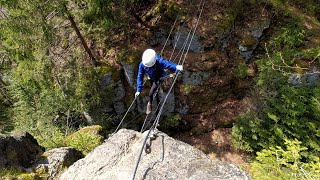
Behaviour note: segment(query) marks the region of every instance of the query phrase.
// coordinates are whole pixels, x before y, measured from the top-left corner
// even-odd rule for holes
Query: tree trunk
[[[72,28],[76,31],[76,33],[82,44],[86,52],[89,56],[91,60],[93,65],[96,66],[98,65],[98,63],[95,58],[88,46],[78,27],[75,22],[73,17],[69,10],[67,8],[65,4],[64,7],[66,13],[68,17],[68,19],[71,23]]]

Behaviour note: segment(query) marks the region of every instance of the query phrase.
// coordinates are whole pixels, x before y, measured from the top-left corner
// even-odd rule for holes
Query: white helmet
[[[152,67],[156,62],[156,52],[152,49],[148,49],[144,51],[142,58],[142,62],[144,66],[148,67]]]

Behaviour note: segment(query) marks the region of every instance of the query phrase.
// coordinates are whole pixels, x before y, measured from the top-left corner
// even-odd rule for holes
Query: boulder
[[[13,167],[19,168],[22,167],[27,168],[31,166],[38,156],[44,152],[44,148],[38,144],[37,140],[30,134],[27,132],[20,132],[22,133],[11,135],[6,135],[0,134],[0,168]]]
[[[46,180],[47,179],[57,179],[57,178],[61,173],[65,167],[68,167],[78,160],[82,158],[83,158],[83,154],[79,151],[71,147],[61,147],[63,148],[58,148],[48,151],[43,154],[41,159],[35,162],[34,167],[35,171],[39,174],[46,174],[47,176]]]
[[[155,179],[208,179],[212,180],[235,179],[239,180],[244,179],[251,179],[249,175],[238,167],[227,162],[223,162],[209,159],[209,157],[199,150],[183,142],[174,139],[163,133],[159,132],[156,139],[152,140],[149,151],[143,151],[142,156],[136,174],[136,179],[144,179],[148,180]],[[60,179],[63,180],[75,179],[79,180],[86,179],[104,179],[113,180],[132,179],[140,151],[147,132],[143,134],[132,130],[122,129],[108,139],[84,158],[78,161],[67,169],[68,170],[61,175]]]

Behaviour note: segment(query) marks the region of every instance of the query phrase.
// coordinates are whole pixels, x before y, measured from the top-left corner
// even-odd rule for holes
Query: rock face
[[[36,169],[36,172],[40,174],[48,174],[48,179],[56,179],[60,172],[62,171],[64,167],[68,167],[78,160],[82,158],[83,158],[83,154],[79,151],[71,147],[63,147],[61,148],[57,148],[46,152],[41,156],[45,158],[43,158],[38,161],[34,164],[34,169]]]
[[[135,82],[136,84],[135,77],[135,68],[133,64],[128,64],[124,62],[121,62],[122,65],[124,70],[124,74],[127,81],[130,86],[130,87],[134,88]]]
[[[187,49],[189,46],[190,40],[192,35],[192,31],[189,36],[189,31],[191,30],[188,30],[184,27],[182,26],[179,31],[175,33],[174,38],[174,44],[176,44],[178,50],[186,48]],[[190,51],[196,53],[202,53],[204,52],[204,48],[199,39],[200,39],[200,37],[196,35],[194,35],[192,41],[190,45]],[[185,43],[186,39],[188,39],[188,43],[186,45]]]
[[[145,179],[149,180],[162,179],[208,179],[212,180],[217,179],[251,179],[248,175],[237,166],[224,162],[210,160],[203,152],[185,143],[176,140],[163,133],[158,133],[158,137],[152,141],[150,151],[147,155],[144,150],[138,167],[135,179]],[[132,130],[122,129],[111,137],[102,145],[98,147],[84,158],[78,161],[74,164],[65,172],[61,175],[60,179],[63,180],[75,179],[79,180],[84,179],[100,179],[117,180],[132,179],[135,167],[146,133],[142,134]]]
[[[239,43],[239,50],[241,55],[246,61],[247,62],[253,57],[253,53],[254,51],[257,47],[260,42],[262,36],[265,29],[269,28],[270,24],[270,20],[268,19],[263,19],[259,22],[253,22],[249,23],[249,28],[248,28],[243,31],[247,32],[245,34],[241,39]]]
[[[31,166],[34,161],[35,161],[39,154],[43,154],[44,148],[40,146],[34,137],[27,132],[23,132],[18,135],[4,135],[0,134],[0,168],[11,166],[12,167],[22,167],[27,168]]]

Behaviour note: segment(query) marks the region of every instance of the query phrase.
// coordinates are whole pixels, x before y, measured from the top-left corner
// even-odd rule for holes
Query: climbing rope
[[[151,116],[150,120],[149,120],[147,125],[146,122],[149,116],[148,116],[150,114],[147,114],[147,116],[145,118],[143,125],[140,131],[141,133],[145,130],[146,126],[147,128],[153,118],[153,116]],[[162,81],[170,77],[174,77],[176,74],[177,73],[174,73],[167,75],[159,79]],[[160,87],[159,85],[158,87],[155,94],[154,93],[153,98],[154,100],[159,91]],[[156,113],[160,105],[163,100],[161,99],[158,104],[156,109],[155,111]]]
[[[121,126],[124,120],[128,113],[135,101],[136,101],[137,97],[135,97],[128,109],[124,116],[123,117],[119,124],[114,132],[114,133],[111,134],[111,136],[117,132]],[[167,43],[172,33],[176,23],[178,19],[178,17],[176,17],[175,21],[166,40],[166,41],[161,51],[160,55],[162,54]],[[144,125],[145,123],[145,122],[148,116],[147,116],[144,121]],[[144,81],[143,86],[145,83]]]
[[[180,64],[182,58],[185,51],[185,49],[188,43],[190,34],[191,34],[192,30],[193,29],[190,29],[187,36],[185,41],[184,42],[183,46],[180,50],[176,57],[175,57],[174,61],[176,61],[176,60],[179,56],[181,51],[181,55],[178,63],[176,64]]]
[[[143,125],[140,131],[142,133],[145,129],[146,128],[147,128],[154,116],[152,115],[150,119],[146,125],[146,122],[149,116],[148,116],[150,114],[147,114],[147,116],[145,118]],[[177,73],[174,73],[167,75],[159,79],[162,81],[170,77],[174,77],[176,74]],[[163,99],[161,99],[158,104],[156,110],[153,112],[157,112],[157,110],[158,110],[160,106],[163,101]],[[158,87],[155,94],[154,93],[153,98],[154,100],[159,91],[160,87],[159,85]]]
[[[157,127],[159,123],[159,121],[163,108],[170,93],[174,86],[178,76],[180,72],[178,72],[177,75],[176,75],[171,87],[170,88],[161,107],[159,112],[156,118],[156,124],[153,128]],[[197,20],[196,24],[194,28],[193,35],[192,33],[191,39],[189,43],[188,48],[185,54],[184,58],[182,62],[182,66],[183,65],[185,61],[191,45],[196,30],[201,16],[203,11],[204,5],[204,3],[203,3],[201,8],[200,13]],[[179,62],[180,64],[180,61]]]
[[[148,132],[145,138],[137,161],[136,164],[132,178],[132,180],[134,180],[136,175],[139,164],[140,163],[143,150],[150,135],[151,131],[155,131],[153,130],[158,126],[160,117],[164,106],[168,97],[174,86],[176,82],[177,78],[180,73],[179,71],[178,71],[170,88],[164,100],[156,118],[152,126]],[[201,6],[201,8],[197,21],[196,25],[195,25],[193,34],[192,34],[190,42],[183,60],[182,62],[182,66],[183,65],[187,56],[187,54],[190,48],[192,40],[194,36],[196,30],[204,8],[205,0],[202,0],[199,7],[198,12],[200,8]],[[179,63],[180,65],[180,60]]]
[[[137,98],[138,97],[135,97],[128,109],[122,119],[114,132],[114,133],[111,134],[111,136],[116,133],[121,126],[125,118],[133,105]]]
[[[178,16],[177,16],[173,25],[168,36],[164,45],[160,53],[161,57],[162,55],[162,54],[169,39],[172,33],[176,23],[178,19]]]
[[[145,129],[145,127],[149,127],[148,126],[153,118],[154,116],[153,114],[150,119],[150,121],[149,119],[147,126],[146,123],[146,122],[149,116],[147,115],[145,119],[144,120],[143,125],[140,131],[142,133]],[[174,50],[175,52],[176,47],[181,35],[181,33],[180,31],[177,39],[174,45],[174,47],[171,53],[170,57],[168,61],[172,61],[171,60],[173,56]],[[169,77],[174,77],[175,73],[171,74],[170,74],[161,78],[161,80],[164,80],[168,78]],[[177,56],[181,53],[181,50],[184,49],[187,42],[187,40],[191,31],[190,31],[188,35],[188,36],[185,41],[182,49],[181,48]],[[156,113],[162,103],[163,101],[163,99],[161,99],[158,104],[156,109],[155,111]],[[168,40],[170,36],[170,35],[172,32],[173,28],[172,27],[169,35],[167,39]],[[166,42],[162,50],[163,52],[163,49],[164,49],[167,42],[166,40]],[[174,27],[176,23],[176,21],[173,26]],[[158,91],[160,86],[159,86],[157,90]],[[155,94],[154,97],[155,99]]]

